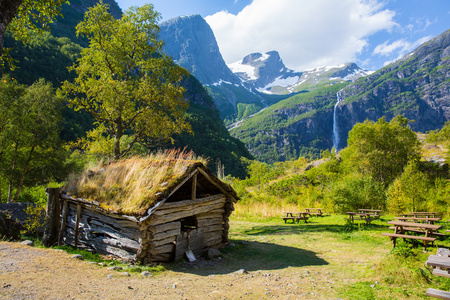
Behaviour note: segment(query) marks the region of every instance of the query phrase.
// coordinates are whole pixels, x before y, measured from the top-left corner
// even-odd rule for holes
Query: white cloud
[[[389,44],[389,41],[385,41],[385,42],[375,47],[373,54],[389,57],[396,56],[396,58],[388,60],[384,63],[384,67],[385,66],[401,58],[406,54],[412,51],[419,46],[432,38],[432,36],[426,36],[419,39],[414,42],[409,42],[404,39],[397,40]]]
[[[227,63],[232,63],[242,59],[246,55],[255,52],[265,52],[273,50],[277,50],[287,66],[296,70],[302,70],[323,65],[335,65],[355,61],[357,56],[367,45],[367,38],[378,31],[391,29],[397,25],[393,20],[395,13],[382,7],[383,6],[375,0],[254,0],[237,15],[222,11],[205,18],[214,32],[222,54]]]

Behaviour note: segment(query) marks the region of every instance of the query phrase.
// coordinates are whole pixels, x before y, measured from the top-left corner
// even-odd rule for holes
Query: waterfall
[[[336,95],[337,100],[335,106],[334,105],[333,120],[333,133],[332,137],[333,145],[335,149],[336,153],[337,153],[339,149],[338,148],[340,140],[339,136],[338,127],[338,117],[336,107],[337,109],[338,104],[342,101],[341,94],[341,89]]]

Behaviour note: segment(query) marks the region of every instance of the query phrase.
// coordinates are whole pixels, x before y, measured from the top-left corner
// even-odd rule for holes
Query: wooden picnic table
[[[443,248],[438,248],[436,255],[430,255],[427,261],[426,260],[426,264],[434,268],[433,275],[437,276],[450,277],[450,250]],[[426,296],[450,300],[450,292],[429,288],[426,293]]]
[[[345,213],[349,215],[349,218],[352,223],[356,220],[364,220],[368,224],[375,219],[370,214],[357,212],[347,212]]]
[[[425,217],[416,217],[410,216],[412,217],[395,217],[395,219],[402,221],[408,221],[406,220],[414,221],[425,222],[423,223],[433,224],[441,220],[442,219],[437,217],[435,218],[429,217],[431,218]]]
[[[406,222],[398,220],[394,220],[386,223],[394,226],[394,233],[381,233],[385,236],[389,236],[393,243],[393,247],[395,247],[397,237],[398,238],[409,239],[422,240],[424,244],[424,251],[426,251],[426,247],[428,242],[432,243],[436,240],[435,235],[436,231],[443,227],[440,225],[436,225],[424,223],[420,223]],[[425,236],[418,236],[405,234],[407,232],[425,233]]]
[[[405,213],[400,215],[400,216],[405,217],[411,216],[414,217],[427,217],[434,218],[440,213],[438,212],[412,212],[410,213]]]
[[[305,212],[306,212],[311,216],[315,215],[316,216],[323,216],[322,208],[305,208]]]
[[[361,213],[363,213],[367,214],[376,219],[379,219],[380,215],[379,212],[380,214],[382,210],[370,209],[359,209],[360,214]]]
[[[287,220],[292,220],[295,224],[295,222],[298,224],[300,220],[304,220],[306,224],[307,223],[308,217],[308,213],[306,212],[286,212],[286,216],[281,218],[285,221],[286,224],[287,222]]]

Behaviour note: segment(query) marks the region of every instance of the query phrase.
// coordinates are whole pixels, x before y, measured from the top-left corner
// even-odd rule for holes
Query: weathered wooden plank
[[[165,253],[174,252],[175,248],[175,244],[173,243],[169,243],[171,244],[166,244],[161,246],[150,248],[149,251],[153,254],[151,255],[156,254]]]
[[[175,260],[181,259],[185,256],[185,252],[189,249],[196,255],[201,255],[204,249],[203,237],[204,235],[202,227],[189,232],[189,246],[188,243],[188,232],[182,232],[182,234],[178,235],[176,241],[175,256]]]
[[[148,257],[150,261],[157,262],[169,262],[173,260],[174,253],[160,253],[158,254],[152,254],[154,255],[149,254]]]
[[[204,213],[196,215],[198,220],[203,219],[220,218],[222,218],[224,213],[225,213],[225,211],[222,207],[222,209],[218,209]]]
[[[223,219],[221,218],[213,218],[209,219],[197,219],[198,228],[199,227],[205,227],[214,225],[218,225],[218,224],[222,225],[223,223]]]
[[[125,251],[134,255],[136,254],[140,247],[140,244],[135,241],[124,239],[111,238],[110,236],[106,235],[94,235],[84,230],[86,228],[80,227],[79,237],[77,241],[79,246],[84,246],[81,248],[89,248],[97,251],[97,249],[102,249],[107,246],[111,246],[117,248],[117,249]],[[66,231],[66,235],[67,239],[73,240],[74,229],[67,226]],[[101,246],[101,244],[105,244],[105,246]]]
[[[196,215],[200,213],[204,213],[218,208],[222,207],[223,203],[221,202],[216,202],[216,203],[206,206],[196,207],[190,210],[185,210],[168,214],[162,215],[153,215],[149,217],[150,221],[150,225],[156,225],[164,223],[170,222],[181,219],[187,217]]]
[[[224,245],[222,239],[218,238],[216,239],[212,239],[208,241],[204,242],[204,246],[205,248],[212,247],[217,249]]]
[[[58,236],[58,245],[61,245],[62,239],[65,229],[67,220],[68,208],[68,201],[64,200],[62,215],[61,225],[60,230]]]
[[[204,235],[204,239],[205,243],[209,242],[211,240],[219,239],[219,237],[222,241],[222,232],[221,230],[219,231],[205,232]]]
[[[212,225],[205,227],[201,227],[205,233],[209,232],[218,231],[223,231],[223,225],[221,224],[215,224],[217,225]],[[222,236],[222,233],[221,234]]]
[[[74,246],[77,247],[78,236],[79,230],[79,223],[81,215],[81,205],[78,204],[77,207],[77,213],[76,218],[75,231],[74,236],[75,240],[74,242]]]
[[[148,246],[149,244],[149,248],[153,247],[158,247],[166,244],[173,243],[176,241],[176,236],[172,236],[167,238],[159,240],[153,240],[149,241]]]
[[[169,237],[176,236],[180,234],[181,230],[180,228],[176,229],[166,231],[152,235],[151,240],[155,240],[153,241],[165,239]]]
[[[170,230],[179,229],[181,228],[181,224],[178,220],[177,222],[171,222],[154,226],[150,226],[146,229],[150,232],[154,234]]]
[[[183,181],[179,183],[176,187],[172,189],[170,193],[162,200],[158,202],[155,206],[147,210],[147,216],[145,216],[139,219],[140,222],[145,222],[149,217],[155,210],[159,209],[160,206],[164,204],[167,199],[168,199],[181,187],[193,176],[198,173],[198,171],[196,168],[189,176],[185,177]]]
[[[227,199],[223,196],[218,198],[210,199],[205,198],[201,199],[197,199],[196,201],[190,200],[184,200],[184,201],[170,203],[166,203],[157,210],[152,213],[152,215],[163,215],[183,211],[190,210],[205,206],[213,206],[220,202],[222,208],[226,200]],[[173,203],[177,204],[176,206],[172,206]],[[179,205],[180,202],[184,205]],[[170,205],[170,207],[167,206]]]
[[[115,231],[114,229],[103,224],[93,223],[93,220],[89,220],[89,218],[82,217],[80,221],[78,226],[79,230],[78,239],[82,239],[88,242],[97,237],[106,237],[117,240],[121,247],[135,251],[139,250],[140,244],[138,239],[130,238],[126,231],[121,231],[123,232]],[[73,217],[69,217],[66,228],[66,234],[72,237],[75,233],[75,227],[71,221]]]
[[[79,226],[95,227],[94,231],[102,232],[104,229],[108,232],[115,232],[119,237],[126,238],[133,240],[139,240],[140,235],[138,228],[117,228],[106,223],[101,222],[94,217],[89,217],[84,214],[82,215],[80,222],[83,224]],[[67,217],[66,226],[75,228],[76,224],[76,217],[69,213]]]
[[[59,235],[58,231],[61,225],[61,202],[59,197],[61,189],[59,188],[48,188],[45,190],[48,194],[47,201],[46,218],[44,226],[44,233],[42,239],[42,243],[47,247],[53,246],[57,244]]]
[[[117,216],[113,216],[104,214],[102,214],[88,207],[83,211],[83,214],[85,214],[88,216],[94,217],[117,228],[135,228],[139,230],[138,226],[138,222],[124,218],[121,218]]]

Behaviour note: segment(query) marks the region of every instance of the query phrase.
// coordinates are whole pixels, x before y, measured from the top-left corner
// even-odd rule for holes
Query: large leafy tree
[[[68,2],[68,0],[0,0],[0,63],[5,59],[3,48],[3,37],[8,27],[18,39],[26,41],[31,32],[39,32],[49,24],[54,18],[60,14],[61,5]]]
[[[31,186],[37,183],[62,175],[59,171],[64,167],[65,154],[58,136],[62,98],[57,96],[51,85],[43,80],[40,80],[28,87],[19,84],[7,76],[3,76],[0,83],[0,107],[1,111],[0,118],[0,202],[4,199],[9,203],[17,200],[24,186]],[[7,187],[8,192],[5,196],[1,194],[2,187]]]
[[[89,40],[89,47],[82,50],[82,56],[73,67],[77,75],[74,83],[65,82],[64,89],[71,97],[71,103],[78,109],[84,110],[93,116],[97,123],[96,133],[91,135],[113,146],[111,156],[115,159],[125,156],[136,143],[150,147],[161,145],[170,139],[172,135],[190,129],[183,115],[188,105],[183,99],[183,89],[179,84],[185,71],[173,63],[172,59],[162,53],[163,42],[158,39],[159,28],[157,24],[159,15],[150,3],[139,8],[133,7],[126,11],[122,18],[117,20],[108,11],[108,6],[100,3],[86,12],[84,20],[77,25],[77,35],[85,35]]]
[[[349,133],[348,143],[348,147],[341,152],[344,164],[364,175],[370,176],[375,180],[381,183],[386,187],[396,178],[402,173],[404,168],[410,160],[416,160],[420,158],[420,144],[416,134],[408,127],[408,120],[402,116],[398,116],[387,123],[383,117],[376,122],[366,120],[364,123],[356,124]]]

